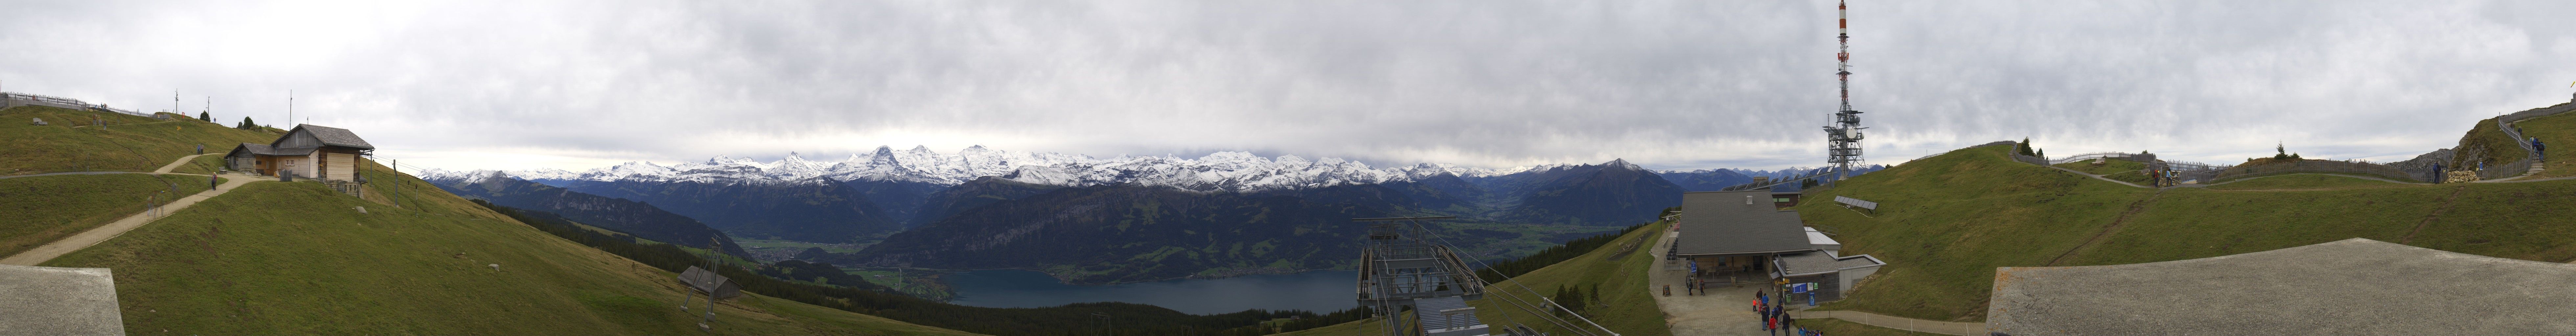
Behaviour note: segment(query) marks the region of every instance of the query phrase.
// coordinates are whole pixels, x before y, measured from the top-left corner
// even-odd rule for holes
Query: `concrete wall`
[[[1840,278],[1840,289],[1843,291],[1850,291],[1858,282],[1875,273],[1881,266],[1869,266],[1840,271],[1843,274]]]

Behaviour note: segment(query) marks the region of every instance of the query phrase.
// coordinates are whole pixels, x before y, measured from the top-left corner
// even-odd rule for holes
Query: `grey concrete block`
[[[114,282],[110,270],[105,268],[70,268],[0,265],[0,308],[0,334],[17,335],[125,335]]]

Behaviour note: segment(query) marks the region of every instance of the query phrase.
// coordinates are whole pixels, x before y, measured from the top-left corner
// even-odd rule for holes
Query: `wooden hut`
[[[233,170],[266,176],[291,175],[295,177],[319,180],[339,186],[343,182],[363,183],[357,172],[360,156],[372,155],[372,146],[349,130],[315,125],[298,125],[279,138],[267,144],[242,143],[225,156],[227,167]]]

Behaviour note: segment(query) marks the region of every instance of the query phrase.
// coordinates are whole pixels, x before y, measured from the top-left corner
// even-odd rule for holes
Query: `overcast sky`
[[[836,159],[885,145],[952,152],[969,145],[1093,155],[1201,155],[1215,150],[1357,159],[1382,167],[1429,161],[1492,168],[1549,163],[1595,163],[1621,158],[1657,169],[1814,167],[1824,160],[1821,127],[1835,107],[1833,3],[1816,1],[1352,1],[992,2],[938,1],[712,2],[243,2],[0,2],[0,90],[63,96],[147,111],[169,109],[173,89],[191,115],[206,106],[228,124],[245,116],[287,127],[286,92],[295,91],[295,118],[354,130],[405,164],[457,169],[589,168],[627,161],[681,162],[721,155],[775,159],[793,150],[815,159]],[[2478,119],[2569,101],[2576,74],[2576,2],[2369,1],[1991,1],[1872,1],[1853,7],[1853,101],[1865,114],[1871,163],[1894,163],[1977,143],[2028,137],[2052,153],[2152,150],[2169,158],[2224,164],[2270,154],[2276,141],[2311,158],[2398,160],[2451,144]]]

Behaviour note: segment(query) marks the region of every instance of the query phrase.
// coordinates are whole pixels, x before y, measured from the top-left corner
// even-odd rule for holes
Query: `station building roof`
[[[1693,192],[1685,193],[1678,225],[1682,228],[1673,250],[1675,255],[1694,256],[1787,253],[1815,250],[1806,236],[1797,212],[1777,210],[1768,190]]]

